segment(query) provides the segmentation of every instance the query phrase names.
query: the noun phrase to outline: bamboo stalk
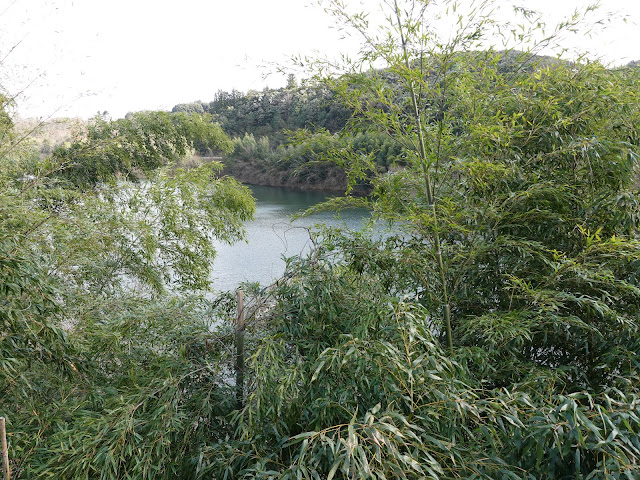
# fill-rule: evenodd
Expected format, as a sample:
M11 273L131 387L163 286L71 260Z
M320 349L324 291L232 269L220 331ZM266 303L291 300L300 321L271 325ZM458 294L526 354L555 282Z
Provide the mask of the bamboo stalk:
M6 422L4 417L0 417L0 433L2 456L3 470L3 474L4 480L10 480L10 470L9 463L8 448L6 436Z
M240 409L243 407L244 393L244 370L245 366L244 361L244 340L245 320L244 315L243 292L239 289L237 292L237 318L235 328L235 340L236 354L235 359L236 381L236 398L237 408Z
M453 353L452 333L451 322L451 313L445 267L441 247L442 242L440 237L438 216L436 206L436 199L432 187L432 181L428 169L427 156L424 136L420 112L417 101L414 82L410 77L409 82L409 88L416 125L416 129L418 137L418 145L425 186L425 191L430 208L432 212L434 225L433 238L435 252L442 284L442 295L444 307L444 320L447 336L447 342L450 352ZM394 3L396 16L398 24L398 32L400 33L404 59L404 63L407 70L411 70L407 45L407 40L402 29L402 24L397 0ZM438 156L440 156L440 139L442 135L443 120L439 119L438 150Z

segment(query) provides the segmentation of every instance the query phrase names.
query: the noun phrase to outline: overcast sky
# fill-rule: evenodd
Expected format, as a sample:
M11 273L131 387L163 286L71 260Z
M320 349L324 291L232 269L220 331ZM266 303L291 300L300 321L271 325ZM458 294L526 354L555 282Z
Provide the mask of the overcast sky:
M18 111L22 117L75 116L87 117L106 110L116 119L129 112L146 109L170 109L174 104L196 100L211 101L217 90L277 88L284 85L287 76L268 66L272 62L286 63L286 56L318 50L331 56L341 51L354 51L354 43L340 41L329 17L305 0L0 0L0 83L13 95L17 95ZM630 17L627 23L617 22L614 27L591 39L578 36L572 42L613 63L620 64L640 58L640 0L601 0L600 18L610 11L626 11ZM553 22L590 2L586 0L520 0L521 4L540 10ZM347 4L370 6L378 4L377 0L345 0Z

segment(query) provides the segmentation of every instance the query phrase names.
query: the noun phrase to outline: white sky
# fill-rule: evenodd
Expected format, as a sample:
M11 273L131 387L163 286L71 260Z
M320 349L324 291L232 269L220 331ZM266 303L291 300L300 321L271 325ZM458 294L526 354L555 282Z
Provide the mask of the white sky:
M272 62L284 63L287 56L317 50L333 56L340 51L354 51L353 44L338 41L339 33L330 27L331 21L319 7L309 5L307 0L0 0L0 84L17 98L18 112L22 117L77 116L88 117L106 109L114 119L123 116L128 112L146 109L171 109L175 104L194 100L211 101L217 90L278 88L284 85L287 76L274 72L265 79L264 74L274 70L263 66ZM616 23L614 27L591 39L576 37L572 42L592 53L618 65L640 57L640 0L601 0L600 18L610 11L627 12L630 21ZM590 2L585 0L519 0L521 4L549 15L551 22ZM345 0L348 5L377 5L377 0Z

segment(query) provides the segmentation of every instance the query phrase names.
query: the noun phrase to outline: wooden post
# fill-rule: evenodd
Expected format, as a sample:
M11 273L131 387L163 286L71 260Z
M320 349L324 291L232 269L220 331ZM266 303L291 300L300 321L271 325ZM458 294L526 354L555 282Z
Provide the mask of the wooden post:
M4 417L0 417L0 437L1 445L4 480L10 480L10 471L9 462L8 449L6 435L6 423Z
M244 394L244 339L245 321L244 316L243 293L240 289L237 292L237 318L235 328L235 342L236 352L235 359L236 381L236 398L237 408L239 409L243 408Z

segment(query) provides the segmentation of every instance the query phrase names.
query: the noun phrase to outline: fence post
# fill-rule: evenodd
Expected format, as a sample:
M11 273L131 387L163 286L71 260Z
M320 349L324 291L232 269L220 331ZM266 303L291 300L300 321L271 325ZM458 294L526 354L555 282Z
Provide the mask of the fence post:
M4 417L0 417L0 438L2 454L3 474L4 480L10 480L10 469L9 464L8 449L6 435L6 423Z
M240 290L237 291L237 316L235 328L235 344L236 352L235 359L236 381L236 398L237 408L239 409L243 408L244 394L244 338L245 324L243 298L243 292Z

